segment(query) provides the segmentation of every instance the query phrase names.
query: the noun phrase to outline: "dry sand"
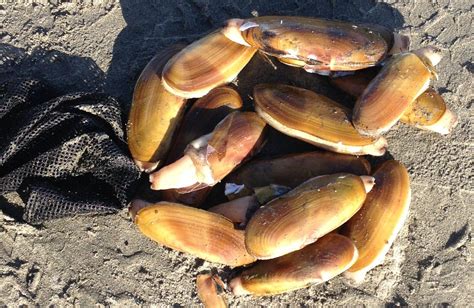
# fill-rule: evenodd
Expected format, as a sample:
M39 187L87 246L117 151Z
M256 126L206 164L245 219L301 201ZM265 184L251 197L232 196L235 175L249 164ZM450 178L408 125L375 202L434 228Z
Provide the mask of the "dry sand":
M223 20L232 17L249 17L254 10L261 15L276 14L303 15L369 21L392 27L410 36L413 48L432 44L442 49L444 58L439 65L440 78L434 84L454 111L460 115L460 123L452 134L444 137L398 124L388 135L390 155L404 163L410 172L413 193L410 217L386 259L385 264L371 271L364 283L355 285L342 278L336 278L327 283L284 295L257 299L249 297L230 298L230 306L325 305L407 305L422 304L468 306L474 302L472 254L473 196L473 66L472 61L474 45L471 0L437 0L388 1L384 4L366 0L334 1L228 1L197 0L189 1L85 1L81 4L70 3L50 4L46 0L35 5L15 4L3 0L0 5L1 41L0 81L13 77L31 74L45 79L61 93L82 90L100 90L119 97L127 109L134 82L143 67L156 51L176 41L190 41L219 26ZM0 220L0 305L18 306L22 304L91 306L95 304L128 306L155 304L180 307L198 304L195 287L196 273L219 266L158 246L139 234L124 211L117 215L92 217L86 216L55 220L37 228L15 222L3 215ZM240 76L242 93L248 93L251 85L244 80L277 81L282 75L291 76L293 84L315 89L335 95L320 78L280 66L276 72L267 64L256 73L254 68L263 66L256 58ZM0 198L3 207L8 205L8 198Z

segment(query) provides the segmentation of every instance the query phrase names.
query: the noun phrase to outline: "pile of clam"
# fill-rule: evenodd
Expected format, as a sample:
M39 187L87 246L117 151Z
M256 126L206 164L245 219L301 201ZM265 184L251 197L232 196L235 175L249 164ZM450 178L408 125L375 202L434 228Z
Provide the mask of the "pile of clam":
M447 135L456 124L456 115L449 110L441 96L429 86L431 79L437 77L434 67L441 59L439 49L428 47L408 52L409 41L405 36L394 34L382 26L300 17L274 16L229 20L224 27L185 47L168 48L154 57L143 71L136 85L128 126L128 141L132 156L141 170L150 173L151 189L162 191L160 203L133 200L130 210L134 221L142 233L160 244L209 261L240 268L226 285L214 274L200 275L197 280L199 296L207 306L218 306L224 303L217 290L229 289L235 294L271 295L290 291L326 281L342 273L347 277L360 281L367 272L382 262L407 216L410 200L409 174L401 163L389 159L373 170L364 155L381 156L387 151L388 142L382 135L399 121L426 130ZM240 112L243 102L235 88L224 85L233 81L257 52L268 58L275 57L283 63L328 77L333 85L357 99L353 110L311 90L283 84L255 84L251 103L254 111ZM267 125L286 135L299 139L327 151L308 152L250 161L264 145ZM208 208L206 199L213 187L221 181L225 184L225 194L230 201ZM187 109L186 102L192 98L200 98Z

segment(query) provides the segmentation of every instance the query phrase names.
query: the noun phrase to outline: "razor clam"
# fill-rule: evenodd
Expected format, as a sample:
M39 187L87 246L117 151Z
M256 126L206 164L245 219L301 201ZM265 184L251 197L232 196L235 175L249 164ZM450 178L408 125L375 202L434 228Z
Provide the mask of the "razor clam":
M449 109L441 95L432 89L428 89L418 97L414 102L410 104L404 112L400 120L402 122L416 127L425 130L436 132L440 134L449 134L456 126L458 122L458 118L456 114Z
M363 24L356 24L348 22L305 17L285 16L267 16L247 19L231 19L221 31L231 40L242 45L254 47L269 55L274 56L291 65L301 66L309 72L320 71L332 71L336 70L349 71L361 69L375 65L385 58L389 50L394 44L394 36L389 30L382 26Z
M168 61L163 70L163 86L170 92L178 96L189 98L195 98L202 97L215 87L231 82L235 78L251 59L255 53L256 49L238 44L229 40L220 32L216 31L193 43L185 48Z
M251 294L259 296L273 295L303 288L313 284L318 284L326 281L340 274L346 270L356 261L358 256L357 249L352 241L346 237L335 233L331 233L326 235L313 244L307 246L302 249L280 257L271 260L259 261L244 271L230 282L230 287L235 295Z
M349 155L340 154L329 152L314 152L291 154L275 158L256 160L249 162L232 173L226 178L226 186L231 186L238 187L237 193L228 195L229 199L238 196L245 196L253 193L255 188L267 186L271 184L281 185L294 188L309 179L317 176L343 172L351 173L357 175L366 175L370 174L370 165L365 158Z
M175 203L165 202L159 202L137 210L134 221L136 225L143 234L153 240L163 245L179 251L188 253L208 261L220 263L232 266L240 266L254 262L255 258L248 254L244 244L244 235L243 231L235 229L233 223L223 216L213 213ZM140 206L144 201L138 201L136 205ZM134 207L133 201L132 208Z
M458 120L457 115L452 111L448 107L441 95L431 88L429 88L415 99L404 111L400 119L400 122L425 130L436 132L442 134L448 134L456 127ZM356 72L352 75L334 78L330 82L340 89L354 97L360 97L372 79L376 76L378 69L370 69Z
M185 116L174 142L167 159L167 163L173 163L182 156L187 145L192 141L211 132L217 124L231 112L242 108L242 100L238 92L228 86L224 86L212 90L205 96L196 101ZM202 189L186 193L175 189L165 190L162 195L165 201L176 202L198 207L202 204L209 193L211 188L207 187ZM185 191L190 190L185 188Z
M369 176L359 176L343 173L321 176L309 180L282 196L271 201L258 209L247 224L245 232L245 243L249 253L259 259L268 259L275 258L300 249L339 227L352 217L360 209L366 197L366 193L374 186L373 178Z
M143 171L152 172L163 160L170 147L173 135L184 113L186 100L168 92L162 85L161 75L163 67L170 58L180 50L183 46L175 46L166 49L156 55L147 65L142 72L136 83L127 127L128 145L133 158L138 167Z
M343 227L343 234L353 240L359 252L359 257L353 266L347 271L345 275L354 280L359 281L363 279L366 273L377 265L382 263L384 258L404 223L408 215L411 193L409 176L407 170L401 163L392 160L384 162L373 174L376 184L373 190L368 194L365 202L360 211L349 220Z
M216 126L212 133L201 137L191 142L187 148L183 157L171 164L150 175L151 188L157 190L188 187L190 191L195 190L214 185L221 180L245 159L252 156L255 152L259 150L263 140L263 131L266 123L253 112L239 112L237 111L230 114Z
M373 138L360 135L350 122L351 116L350 110L326 97L305 89L284 85L258 84L254 89L254 96L255 110L269 125L285 134L334 152L357 155L363 155L368 154L381 157L386 151L387 143L384 137Z
M433 47L427 47L413 52L403 53L393 57L369 84L357 101L353 113L353 124L360 133L369 136L377 136L389 130L392 126L396 124L410 104L428 88L431 79L435 72L433 66L439 62L441 56L439 50Z

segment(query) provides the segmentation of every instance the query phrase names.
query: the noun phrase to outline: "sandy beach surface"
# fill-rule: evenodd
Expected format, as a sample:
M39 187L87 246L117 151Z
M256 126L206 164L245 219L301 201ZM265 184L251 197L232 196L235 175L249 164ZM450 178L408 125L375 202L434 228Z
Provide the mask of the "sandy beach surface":
M126 111L129 107L134 84L141 70L157 51L175 42L190 42L218 27L228 18L261 15L306 15L383 24L411 37L412 49L432 44L442 50L443 58L438 66L439 78L433 84L461 120L452 134L443 136L399 124L387 134L390 155L407 166L412 182L412 200L409 217L383 264L370 272L363 283L355 284L339 277L323 284L278 296L260 298L248 297L229 297L230 307L247 306L379 305L400 306L422 304L465 307L472 305L474 292L472 254L472 232L474 208L473 135L473 74L474 68L473 3L469 0L407 0L378 2L369 0L327 1L280 0L274 1L185 0L167 1L108 1L88 0L80 2L38 1L34 4L25 4L21 1L0 1L0 82L14 77L35 76L44 79L60 93L80 91L102 91L117 97ZM199 305L194 282L198 273L214 268L229 274L229 269L157 245L138 233L124 209L120 214L104 216L82 216L53 220L37 228L16 222L3 213L0 217L0 306L38 305L79 306L107 305L127 307L153 304L176 307ZM245 100L253 84L249 80L278 81L285 75L296 85L326 91L329 96L337 95L316 77L295 69L279 66L276 71L259 58L253 60L239 78L239 87ZM19 199L13 194L0 197L2 209Z

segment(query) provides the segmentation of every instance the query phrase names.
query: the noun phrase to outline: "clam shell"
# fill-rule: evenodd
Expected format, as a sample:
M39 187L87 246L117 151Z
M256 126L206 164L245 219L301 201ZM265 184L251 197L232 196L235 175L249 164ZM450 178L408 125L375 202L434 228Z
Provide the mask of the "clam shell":
M443 98L433 88L429 88L419 96L411 103L407 107L400 118L400 122L425 130L436 132L442 134L448 134L456 127L458 120L457 115L449 109ZM372 69L359 71L352 75L335 78L331 78L331 83L340 89L354 97L360 97L372 79L376 76L377 70Z
M294 188L309 179L318 176L343 172L350 173L357 175L365 175L370 174L370 165L366 159L362 157L326 152L309 152L305 153L292 154L270 159L256 160L249 162L229 175L226 179L227 183L239 186L240 190L237 196L251 195L255 188L267 186L271 184L281 185Z
M169 59L181 49L179 45L164 50L156 55L147 65L142 72L136 84L127 126L128 144L132 156L140 168L145 171L151 171L157 167L164 159L166 154L170 148L172 137L183 115L185 107L186 100L170 93L163 87L161 80L161 75L163 67Z
M351 113L349 109L323 96L308 90L286 85L259 84L254 89L254 99L256 112L269 124L276 129L285 134L332 151L346 154L361 155L369 154L379 156L384 154L387 146L386 140L382 137L378 138L367 137L359 134L350 121Z
M167 162L172 163L181 157L187 145L192 141L211 132L217 124L227 116L231 112L242 108L242 100L238 92L228 86L216 88L212 90L205 96L197 100L192 106L183 119L182 124L178 132L173 145L168 156ZM167 201L176 202L197 207L201 205L209 193L211 188L207 187L199 190L187 193L181 193L176 189L163 191L162 197Z
M216 275L208 274L201 274L197 276L196 282L197 288L197 293L199 298L203 304L205 308L223 308L228 307L225 299L223 295L224 290L224 286L222 281Z
M260 149L263 141L263 131L266 124L255 112L234 112L228 116L216 126L205 148L205 160L212 171L212 175L214 179L214 184L222 179L243 161ZM205 163L202 159L200 163Z
M356 248L351 240L339 234L332 233L323 237L316 242L298 251L271 260L259 261L230 282L230 286L234 294L238 295L247 294L262 296L278 294L306 287L313 284L318 284L326 281L340 274L350 267L357 259L358 254Z
M135 217L135 222L141 232L146 236L162 245L166 246L179 251L188 253L208 261L220 263L232 266L240 266L254 262L255 258L248 254L244 244L244 236L243 231L234 229L234 225L231 221L220 215L202 210L174 203L164 202L160 202L139 210Z
M309 71L340 70L347 71L360 69L372 66L384 59L393 40L392 35L388 30L381 26L351 23L347 22L314 18L287 16L266 16L240 20L235 19L229 21L223 32L229 38L239 43L243 43L256 48L267 54L280 58L287 58L306 62L305 69Z
M271 201L257 210L247 225L245 233L245 243L249 252L258 259L268 259L277 257L300 249L342 225L360 209L366 197L366 191L364 181L357 175L340 173L332 175L320 176L307 181L286 194Z
M413 53L405 53L397 55L387 64L383 68L369 84L357 101L353 113L353 123L357 130L362 134L372 136L377 136L389 130L401 117L410 104L422 93L428 88L432 74L431 70L419 56Z
M412 103L408 107L404 112L400 120L402 122L416 127L425 130L433 131L442 134L449 134L456 126L458 122L457 115L449 109L441 95L432 89L428 89L422 94Z
M212 33L197 41L185 48L168 61L163 71L163 83L165 88L170 92L178 96L189 98L195 98L203 96L216 87L232 81L251 59L256 51L256 49L240 45L229 40L221 33L218 31Z
M400 163L396 161L387 161L380 166L374 174L376 184L372 191L368 194L365 202L360 211L349 220L343 227L343 233L353 240L359 252L359 257L355 264L346 272L347 277L357 280L363 279L365 273L377 265L383 262L385 256L405 221L408 215L411 194L409 176L405 167Z
M233 112L218 124L211 134L200 137L189 144L184 156L174 163L164 167L158 171L150 175L150 181L154 190L188 187L187 192L200 189L208 186L212 186L221 180L243 161L251 156L260 149L263 141L263 131L266 123L253 112Z

